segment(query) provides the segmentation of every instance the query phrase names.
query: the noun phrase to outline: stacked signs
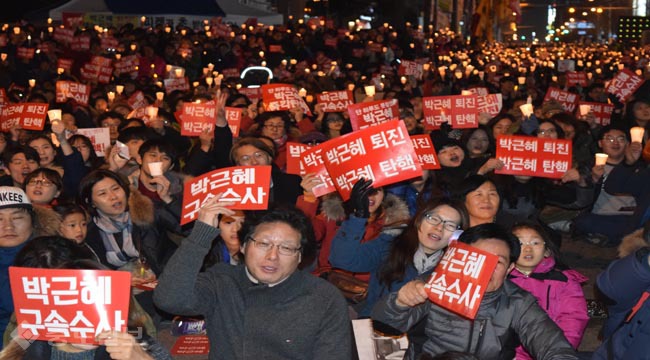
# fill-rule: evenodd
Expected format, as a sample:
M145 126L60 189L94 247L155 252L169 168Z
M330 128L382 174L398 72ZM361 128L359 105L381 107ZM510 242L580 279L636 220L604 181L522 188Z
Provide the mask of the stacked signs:
M267 84L262 86L262 98L265 110L267 111L290 110L297 108L301 108L306 115L311 116L311 112L304 100L298 93L294 86L286 84Z

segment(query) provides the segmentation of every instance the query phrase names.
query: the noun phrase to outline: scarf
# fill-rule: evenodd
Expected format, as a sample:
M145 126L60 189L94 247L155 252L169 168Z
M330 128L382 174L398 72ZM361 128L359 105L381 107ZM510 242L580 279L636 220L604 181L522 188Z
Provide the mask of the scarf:
M127 211L115 218L109 217L98 209L98 216L94 217L93 220L100 230L100 234L106 251L106 256L107 260L110 264L119 268L127 264L130 260L139 256L139 252L133 244L132 233L132 224L129 211ZM117 243L114 233L122 232L122 249Z
M437 265L441 258L444 251L441 249L431 254L426 254L420 244L414 255L413 259L413 263L418 272L419 275L423 274L430 270Z
M70 352L66 352L58 349L56 346L51 346L51 355L49 360L95 360L95 349L91 350L74 353Z

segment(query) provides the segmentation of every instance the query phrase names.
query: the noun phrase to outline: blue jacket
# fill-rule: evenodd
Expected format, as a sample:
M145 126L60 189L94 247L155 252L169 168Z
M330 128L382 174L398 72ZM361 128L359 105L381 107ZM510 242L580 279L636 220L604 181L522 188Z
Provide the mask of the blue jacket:
M648 261L650 253L650 248L643 248L633 253L613 262L597 277L597 286L604 294L612 300L613 304L608 307L609 317L603 329L603 333L605 340L594 353L593 359L634 359L639 360L650 359L650 299L644 302L630 321L626 321L626 317L630 314L631 309L637 304L644 292L650 291L650 265Z
M395 236L402 231L391 230L382 232L378 237L371 241L362 244L359 240L363 237L364 227L358 225L363 219L352 217L344 222L332 241L329 260L333 267L353 272L371 272L370 277L367 297L363 308L359 313L359 317L368 317L375 303L384 295L390 292L399 290L405 283L417 277L417 271L413 265L408 265L403 281L391 283L390 288L379 282L379 272L389 253Z

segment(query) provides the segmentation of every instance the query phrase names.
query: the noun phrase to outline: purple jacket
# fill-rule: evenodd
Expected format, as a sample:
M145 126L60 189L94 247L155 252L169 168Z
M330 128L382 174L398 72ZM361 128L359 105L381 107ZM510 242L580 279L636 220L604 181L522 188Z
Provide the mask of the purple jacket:
M572 346L577 349L580 343L589 319L585 297L581 285L589 279L575 270L559 270L555 268L555 260L551 257L545 257L528 277L515 268L510 275L510 280L536 297L540 306L547 312L549 316L563 331L565 336ZM516 360L533 359L520 345L517 349Z

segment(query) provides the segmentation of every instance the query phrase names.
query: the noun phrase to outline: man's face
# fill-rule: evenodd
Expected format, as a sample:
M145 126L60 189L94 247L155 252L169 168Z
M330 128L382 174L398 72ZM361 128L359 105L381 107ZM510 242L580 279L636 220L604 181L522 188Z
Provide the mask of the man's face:
M11 161L8 165L8 169L9 173L16 184L23 185L24 181L26 175L35 170L39 167L38 162L32 159L27 159L24 153L17 153L12 157Z
M163 174L167 172L170 168L172 164L172 160L170 156L163 152L161 152L156 148L151 148L143 154L141 167L141 171L145 173L147 176L151 177L149 166L150 163L158 162L162 162L162 170Z
M608 154L608 156L614 160L622 158L624 154L627 142L626 134L619 130L614 129L607 132L599 142L599 145L602 149L604 153Z
M285 134L285 125L283 120L279 117L272 117L263 123L261 134L269 137L274 140L282 138Z
M301 260L301 255L299 251L289 255L281 254L279 250L278 245L293 249L300 249L300 244L301 234L293 228L287 224L282 222L273 222L271 223L263 223L257 226L256 230L251 239L246 242L241 251L245 254L245 263L247 268L251 275L261 283L270 284L275 284L289 277L292 273L296 271ZM261 248L261 244L273 244L270 249L265 250Z
M116 118L107 118L103 120L102 119L101 126L109 128L109 131L111 142L113 142L119 137L118 128L120 124L120 120Z
M470 245L479 249L498 256L498 263L487 285L486 292L492 292L498 290L503 284L506 277L514 267L515 264L510 262L509 258L510 256L510 250L508 246L504 241L497 239L490 238L488 239L481 239Z
M272 160L270 156L264 151L254 146L250 145L244 145L235 150L235 158L237 165L244 166L270 165Z
M21 208L6 208L4 209L0 209L0 247L14 247L19 245L28 240L32 233L32 220L28 210Z

